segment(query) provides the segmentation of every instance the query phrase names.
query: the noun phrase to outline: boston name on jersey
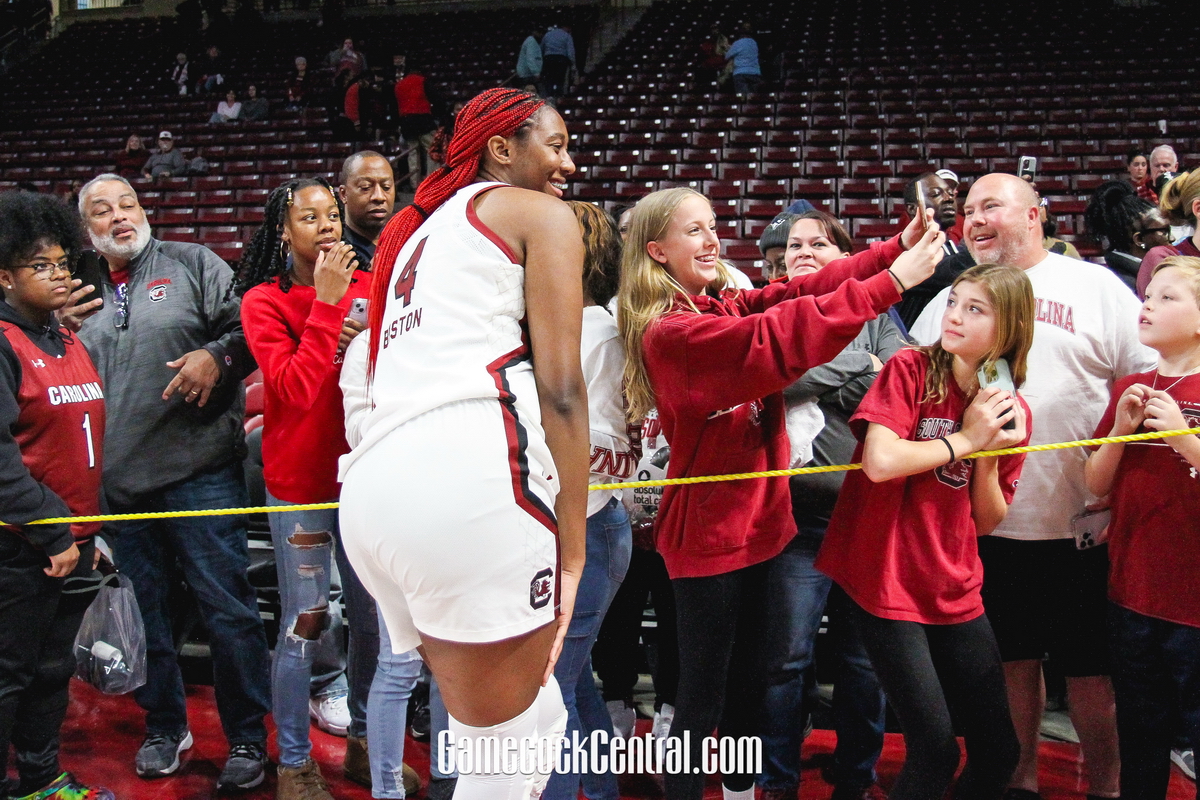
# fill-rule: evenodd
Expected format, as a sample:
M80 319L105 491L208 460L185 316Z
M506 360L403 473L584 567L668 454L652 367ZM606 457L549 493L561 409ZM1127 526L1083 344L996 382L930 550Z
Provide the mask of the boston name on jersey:
M65 404L87 402L104 398L102 388L98 382L89 382L75 385L50 386L47 390L50 404L55 406Z

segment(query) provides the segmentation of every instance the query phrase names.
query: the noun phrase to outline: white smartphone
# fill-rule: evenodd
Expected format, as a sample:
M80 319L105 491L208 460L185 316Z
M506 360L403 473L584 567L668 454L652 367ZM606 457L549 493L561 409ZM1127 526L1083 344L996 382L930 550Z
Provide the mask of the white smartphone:
M1002 358L992 362L986 363L978 370L977 374L980 390L991 387L1003 390L1015 395L1016 391L1009 366L1006 360ZM1011 430L1015 428L1015 419L1011 419L1002 426L1004 430Z
M368 309L368 299L364 298L355 298L352 302L347 317L362 325L367 325Z
M1022 156L1019 161L1017 176L1023 178L1027 176L1032 180L1036 177L1037 167L1037 157Z

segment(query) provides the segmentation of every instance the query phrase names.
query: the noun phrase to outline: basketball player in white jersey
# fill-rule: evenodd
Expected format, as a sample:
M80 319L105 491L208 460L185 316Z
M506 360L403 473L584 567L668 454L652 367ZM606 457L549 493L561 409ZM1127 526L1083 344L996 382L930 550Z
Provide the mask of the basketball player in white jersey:
M343 460L342 523L347 553L367 588L376 596L397 653L418 646L441 686L456 742L488 736L556 742L565 726L565 710L552 671L565 632L583 563L588 459L587 398L579 363L583 248L574 214L558 198L574 166L567 152L567 131L559 114L533 95L495 88L473 99L460 113L445 165L423 182L412 205L400 212L383 232L375 260L375 285L370 302L368 411L356 426L361 442ZM486 774L462 774L455 791L457 800L537 798L549 773L504 775L500 764ZM349 408L357 392L342 381ZM346 358L363 358L361 345Z

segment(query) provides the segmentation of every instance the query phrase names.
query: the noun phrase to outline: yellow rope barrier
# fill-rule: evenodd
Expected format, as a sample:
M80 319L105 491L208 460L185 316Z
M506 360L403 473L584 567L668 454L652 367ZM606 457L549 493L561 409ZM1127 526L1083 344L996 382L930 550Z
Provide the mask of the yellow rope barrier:
M195 510L48 518L25 523L29 525L116 521L247 514L336 509L341 505L337 502L279 506L266 506L203 510ZM847 464L719 475L590 485L589 491L680 485L842 471L861 469L862 464ZM970 459L1103 445L1113 443L1127 443L1200 433L1200 428L1155 432L1017 447L991 451L982 451L967 455L962 459Z

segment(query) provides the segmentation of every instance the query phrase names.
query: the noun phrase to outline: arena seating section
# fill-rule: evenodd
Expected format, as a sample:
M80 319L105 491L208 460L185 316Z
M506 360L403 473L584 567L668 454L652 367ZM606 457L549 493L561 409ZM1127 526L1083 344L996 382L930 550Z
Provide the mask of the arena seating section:
M1021 1L980 6L939 0L919 5L871 0L840 3L760 2L749 8L716 0L659 0L563 105L579 169L568 195L614 206L668 185L691 185L714 199L727 258L756 274L757 238L768 221L793 198L805 198L843 218L860 245L897 230L905 181L927 170L947 167L967 180L990 171L1015 171L1019 155L1040 158L1039 188L1060 220L1060 235L1093 257L1099 250L1083 233L1082 214L1090 191L1103 180L1124 176L1124 154L1133 145L1173 144L1186 166L1200 150L1200 91L1192 48L1197 21L1156 10L1111 8L1107 2L1065 3ZM331 141L324 107L290 115L281 109L282 84L295 54L305 54L315 66L332 46L311 23L277 24L254 46L233 54L236 86L254 81L276 103L270 122L221 127L204 124L216 101L166 95L162 78L174 55L154 21L78 23L8 79L0 92L5 145L0 153L0 190L23 180L56 192L107 167L130 131L152 138L161 127L171 129L183 149L201 147L213 166L210 176L137 184L159 237L199 240L234 261L259 219L267 190L290 175L333 175L351 145ZM388 63L392 52L418 53L448 96L463 98L508 76L527 28L551 19L551 12L522 10L376 17L349 21L373 64ZM740 98L696 77L698 46L715 22L728 32L747 17L757 26L774 75L761 93ZM574 9L580 31L588 27L596 12Z

